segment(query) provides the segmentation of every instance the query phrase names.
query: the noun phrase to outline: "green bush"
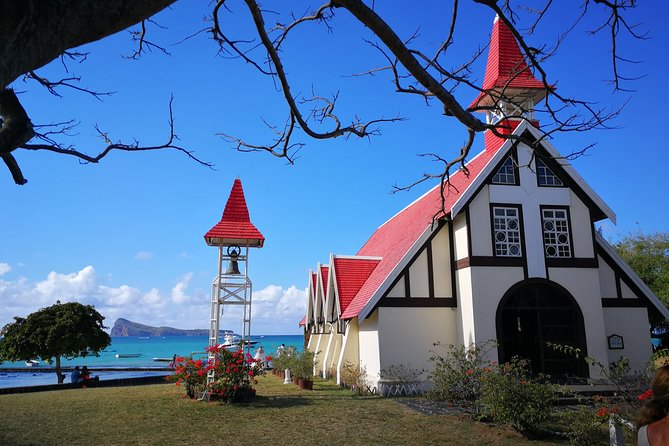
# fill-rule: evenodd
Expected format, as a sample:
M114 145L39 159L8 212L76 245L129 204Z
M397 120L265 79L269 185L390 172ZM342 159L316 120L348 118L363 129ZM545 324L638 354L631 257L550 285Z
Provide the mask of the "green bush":
M272 357L272 365L274 369L282 371L286 369L290 369L292 373L294 359L296 352L296 348L293 346L288 346L279 353Z
M489 372L484 372L479 402L481 415L486 418L507 424L524 433L537 431L541 423L545 422L552 415L555 398L556 386L549 383L542 377L531 378L527 361L514 358L511 362L499 365Z
M307 349L292 355L292 362L289 367L293 375L299 379L303 379L305 380L312 379L313 375L315 353Z
M360 394L366 393L368 386L368 380L366 368L365 366L353 364L347 361L344 365L341 372L341 379L342 385Z
M566 435L572 445L581 446L586 446L606 444L606 440L608 440L608 417L597 416L597 410L592 406L579 405L575 410L568 410L560 414L560 428Z
M434 368L429 377L433 387L428 393L428 397L436 400L447 401L454 405L477 411L484 375L490 372L492 366L486 357L487 352L492 348L493 344L488 343L473 345L469 347L449 345L446 353L442 355L433 350L430 359L434 364ZM435 348L441 347L440 343L435 343Z

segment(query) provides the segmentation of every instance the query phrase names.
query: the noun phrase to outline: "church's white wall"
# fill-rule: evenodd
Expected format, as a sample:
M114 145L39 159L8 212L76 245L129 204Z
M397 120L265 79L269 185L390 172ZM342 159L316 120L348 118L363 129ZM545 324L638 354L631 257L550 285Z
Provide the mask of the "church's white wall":
M642 370L650 359L652 352L650 334L650 327L647 310L646 308L604 308L604 315L606 331L606 337L615 334L623 337L624 349L620 350L614 349L608 349L608 360L607 364L618 360L622 357L627 357L630 361L630 366L632 370Z
M476 341L476 328L474 324L474 312L472 294L472 286L471 267L456 270L456 291L458 300L457 304L458 324L458 345L468 345Z
M598 255L599 273L599 279L601 295L602 298L617 298L616 278L613 269Z
M452 297L453 292L451 270L450 247L450 238L448 229L448 225L444 225L432 240L432 257L433 269L434 291L436 298L447 297Z
M343 338L343 334L337 333L336 328L333 328L333 332L331 333L326 356L324 359L324 377L328 378L336 376L336 371L338 362L341 352Z
M457 311L452 308L400 308L380 307L379 312L378 330L381 355L380 370L386 370L393 365L397 366L401 364L413 369L424 369L431 370L432 366L429 360L436 341L442 344L457 344ZM369 374L369 378L378 381L379 377Z
M404 276L402 275L396 284L392 287L390 291L388 292L387 297L394 298L404 298L406 293L405 292L405 287Z
M359 335L358 318L355 318L349 321L346 332L342 340L343 344L337 364L337 383L341 385L341 372L346 364L360 364L359 345Z
M359 328L358 332L359 340L359 348L360 362L366 369L368 379L373 382L377 379L380 369L380 352L378 327L379 323L379 308L373 312L369 318L359 322Z
M473 284L472 299L473 322L476 327L476 332L468 344L472 342L479 344L497 339L496 324L496 314L499 303L506 292L510 287L524 279L523 269L519 267L472 267L471 272L471 279ZM497 352L495 348L490 353L490 360L497 360Z
M488 197L489 186L485 185L482 189L475 197L472 201L469 207L469 217L470 233L472 236L471 247L472 251L471 256L493 256L492 245L490 206L490 201Z
M569 210L571 219L571 231L573 243L573 248L574 257L579 258L594 258L594 251L592 227L589 210L585 204L580 200L574 192L570 190L570 206Z
M426 249L423 249L419 256L414 260L409 269L410 296L413 297L423 297L421 298L429 297L429 283L427 253Z
M627 299L633 299L637 298L636 294L629 288L625 281L621 280L620 281L620 285L622 298Z
M325 354L325 350L327 346L327 341L330 334L312 334L313 343L312 341L313 349L311 350L315 353L314 364L314 375L322 374L323 367Z
M453 221L453 229L455 242L454 251L456 260L460 260L469 256L468 245L468 239L465 213L461 213L457 215Z
M598 269L590 268L581 269L573 268L550 268L549 272L550 280L562 286L572 295L579 305L583 316L586 335L587 355L606 365L608 358L607 344L603 309L601 305L601 294L599 286L599 278ZM600 373L599 368L590 365L590 378L597 378Z

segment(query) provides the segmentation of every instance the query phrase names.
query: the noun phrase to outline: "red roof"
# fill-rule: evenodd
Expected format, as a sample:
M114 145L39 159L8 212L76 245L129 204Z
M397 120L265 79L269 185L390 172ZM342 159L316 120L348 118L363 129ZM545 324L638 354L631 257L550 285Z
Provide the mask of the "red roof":
M299 323L298 326L303 327L301 326L306 326L306 316L304 316Z
M327 294L327 287L329 271L329 266L325 265L327 266L322 266L320 267L321 271L322 287L322 295L323 303L325 303L325 299Z
M508 26L496 17L493 27L489 48L487 65L482 89L487 90L505 91L507 97L518 93L518 90L524 90L526 94L531 93L537 102L545 96L546 86L540 81L536 79L530 70L515 38ZM487 93L481 92L469 107L473 108L479 106L490 106L494 102Z
M251 223L240 178L237 178L234 183L224 210L221 220L205 234L205 240L208 245L213 246L220 246L235 245L255 247L262 247L265 239L258 229Z
M340 314L344 312L367 279L380 261L380 259L345 257L339 257L335 256L333 259L333 274L337 285L337 289L340 307Z
M312 283L314 296L315 296L317 284L317 273L313 272L311 273L311 277Z
M381 226L376 231L359 251L357 256L377 256L382 258L342 314L342 319L349 319L357 316L428 227L436 217L444 217L441 207L441 199L440 186L438 185L432 189ZM444 192L445 198L444 209L449 210L455 203L484 168L500 147L493 150L488 150L481 153L467 164L468 174L461 170L450 176L450 187Z

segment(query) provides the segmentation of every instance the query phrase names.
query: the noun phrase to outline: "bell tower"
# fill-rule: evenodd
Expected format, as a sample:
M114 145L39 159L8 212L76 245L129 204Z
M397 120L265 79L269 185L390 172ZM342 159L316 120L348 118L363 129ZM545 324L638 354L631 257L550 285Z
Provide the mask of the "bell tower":
M487 64L482 90L474 101L470 104L469 109L478 112L486 113L486 124L498 124L498 132L510 135L522 120L527 120L537 127L539 121L535 119L534 106L546 97L554 88L536 79L530 70L515 38L510 29L496 16L494 21L489 48ZM489 130L484 133L486 150L498 148L504 140L496 136Z
M242 330L240 344L249 354L250 350L252 283L248 275L250 248L262 248L265 238L251 222L241 182L238 177L234 183L224 210L221 220L208 231L204 236L206 244L218 248L218 272L212 283L212 289L209 331L209 347L219 345L220 319L226 306L243 306ZM213 381L213 371L209 371L207 382ZM213 359L213 355L210 351L208 359Z

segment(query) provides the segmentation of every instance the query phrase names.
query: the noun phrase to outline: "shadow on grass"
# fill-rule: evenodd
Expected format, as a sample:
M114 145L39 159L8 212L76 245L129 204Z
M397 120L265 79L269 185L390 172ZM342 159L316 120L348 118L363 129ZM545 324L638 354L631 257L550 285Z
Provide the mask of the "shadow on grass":
M309 405L311 403L308 398L305 398L301 396L259 396L261 395L255 397L253 401L245 405L261 408L289 408Z

